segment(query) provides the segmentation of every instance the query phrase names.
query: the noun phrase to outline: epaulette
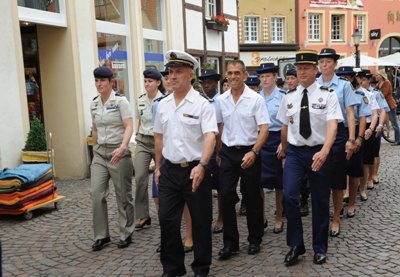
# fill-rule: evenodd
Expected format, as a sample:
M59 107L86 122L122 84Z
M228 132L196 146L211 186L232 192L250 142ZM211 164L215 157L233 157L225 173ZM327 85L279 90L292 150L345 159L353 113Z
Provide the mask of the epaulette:
M137 98L141 98L145 96L147 94L145 93L144 93Z
M288 94L297 90L297 86L296 88L294 88L290 90L289 90L285 93Z
M325 86L321 86L320 89L325 90L327 90L328 92L332 92L335 91L331 88Z
M379 89L373 88L373 91L381 91Z
M117 93L116 91L115 96L119 96L120 98L121 95L118 91Z
M153 100L153 102L158 102L170 95L171 94L166 94L162 96Z
M285 91L280 89L279 92L283 94L287 94L286 93Z
M214 101L214 100L210 98L203 92L199 92L199 94L211 103L215 102Z
M339 77L339 79L349 82L349 80L347 80L347 79L343 77Z
M365 93L363 91L357 90L356 89L355 93L362 96L365 96Z
M96 97L94 97L92 101L96 100L99 96L98 94Z

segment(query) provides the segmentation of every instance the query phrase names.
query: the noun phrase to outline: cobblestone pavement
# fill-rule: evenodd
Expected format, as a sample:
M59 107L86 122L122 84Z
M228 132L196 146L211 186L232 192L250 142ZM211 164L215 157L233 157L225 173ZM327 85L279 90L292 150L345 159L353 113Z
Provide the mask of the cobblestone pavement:
M21 217L0 216L0 236L3 246L3 276L159 276L162 272L159 256L155 251L159 242L159 226L153 202L151 213L153 220L151 227L134 233L133 237L134 243L127 249L117 249L118 238L116 206L113 189L109 198L109 218L113 243L99 252L91 252L92 236L91 207L89 197L89 180L58 181L59 193L67 197L56 212L52 207L36 210L33 219L27 221ZM270 223L263 240L261 253L251 257L247 252L245 216L238 216L241 231L240 254L227 261L217 261L217 254L222 245L222 234L213 234L213 261L210 276L400 276L400 223L399 216L400 206L399 202L400 188L398 178L400 163L400 147L391 147L385 141L382 145L382 161L380 171L380 184L370 192L368 202L357 202L356 217L350 219L342 218L341 233L338 238L329 238L328 262L321 266L312 263L313 252L311 245L311 216L303 218L307 253L298 265L289 268L284 266L283 259L288 249L285 240L285 232L278 234L272 234L274 193L266 192L266 199L268 206L267 212ZM186 259L188 275L192 275L190 265L194 254L189 253ZM216 197L212 202L216 207Z

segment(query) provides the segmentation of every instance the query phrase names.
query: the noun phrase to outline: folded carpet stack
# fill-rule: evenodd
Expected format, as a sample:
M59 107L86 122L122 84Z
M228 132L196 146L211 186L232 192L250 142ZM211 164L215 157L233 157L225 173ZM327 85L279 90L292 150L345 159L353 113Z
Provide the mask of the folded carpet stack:
M0 172L0 214L22 214L31 208L49 201L57 197L56 188L52 173L52 166L49 164L24 164L13 169L5 169Z

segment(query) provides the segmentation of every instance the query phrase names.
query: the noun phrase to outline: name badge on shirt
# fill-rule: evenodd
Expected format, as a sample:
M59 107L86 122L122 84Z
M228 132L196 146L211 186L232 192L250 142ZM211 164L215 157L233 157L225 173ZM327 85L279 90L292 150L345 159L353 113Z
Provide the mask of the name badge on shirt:
M370 103L369 102L367 97L365 96L363 96L363 102L366 104Z
M186 117L195 119L199 119L199 116L192 115L184 113L183 116Z
M312 106L313 109L325 109L326 108L326 104L313 103Z

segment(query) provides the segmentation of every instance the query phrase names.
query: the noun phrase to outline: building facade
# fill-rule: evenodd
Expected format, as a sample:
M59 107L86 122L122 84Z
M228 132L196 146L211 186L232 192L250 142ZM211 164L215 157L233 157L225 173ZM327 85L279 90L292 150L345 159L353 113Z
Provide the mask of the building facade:
M291 0L274 1L272 0L259 0L249 1L241 0L239 3L239 30L240 52L240 58L244 61L250 72L253 72L261 63L272 62L278 64L278 60L283 59L295 57L295 52L298 48L296 28L296 18L297 14L295 1Z
M345 57L353 55L355 51L352 39L352 36L356 30L360 31L362 36L359 48L361 53L373 57L379 57L394 53L400 50L400 0L337 0L331 1L317 0L297 1L298 9L298 30L300 47L312 49L319 51L323 48L328 47L334 48L341 56Z
M163 55L169 49L176 49L191 52L202 62L212 62L222 69L224 59L238 57L237 28L237 11L236 0L213 1L157 0L130 1L126 0L96 0L90 1L68 0L6 0L0 2L0 28L3 36L0 51L2 61L0 68L1 109L0 120L1 131L0 138L0 168L17 166L20 162L20 152L24 145L30 121L34 116L38 117L44 122L46 131L52 133L52 145L55 151L55 169L59 178L68 179L84 178L88 175L89 161L86 139L91 131L90 102L97 95L92 74L94 68L100 65L111 66L116 79L114 89L127 97L133 108L138 96L144 92L142 70L152 67L163 70L165 61ZM219 12L231 20L227 31L208 30L205 22L211 18L212 13L206 14L206 7L215 6L215 13Z

